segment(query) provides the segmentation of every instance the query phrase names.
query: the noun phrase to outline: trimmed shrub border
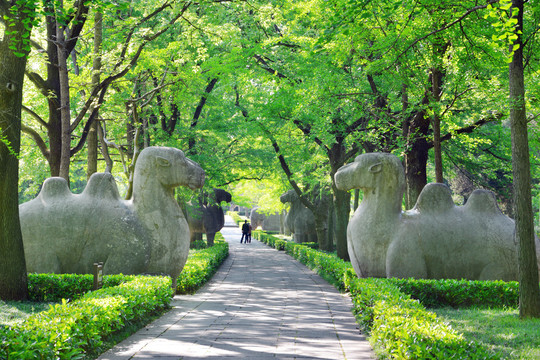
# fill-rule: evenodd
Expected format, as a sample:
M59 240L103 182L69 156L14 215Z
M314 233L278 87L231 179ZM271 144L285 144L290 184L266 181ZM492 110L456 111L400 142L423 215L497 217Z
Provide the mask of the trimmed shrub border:
M197 251L190 251L190 255L178 279L176 290L178 294L192 294L206 283L215 273L219 267L228 256L229 254L229 248L228 244L224 239L222 233L216 233L214 246Z
M246 221L244 220L249 220L248 218L240 215L235 211L229 211L228 210L227 215L229 215L237 225L240 225L240 223Z
M289 254L316 272L339 289L350 292L354 313L360 326L370 334L369 340L379 356L383 358L432 359L496 359L497 357L484 347L474 342L468 342L463 336L452 329L433 313L427 310L421 302L405 292L409 289L422 300L430 299L429 304L443 304L451 302L434 300L430 295L454 289L454 285L445 287L441 285L433 286L438 290L421 291L423 282L431 282L427 280L420 281L412 279L403 280L372 278L361 279L356 276L351 265L334 255L319 251L304 245L282 240L260 231L254 231L254 237L274 248L283 248ZM469 292L460 288L459 296L447 295L446 299L461 299L454 304L478 304L477 300L466 300L466 296ZM483 291L484 296L491 296L492 291ZM512 291L508 289L508 298L513 297ZM509 300L497 300L497 303L505 303ZM471 294L474 298L479 294ZM495 287L501 286L496 282Z
M114 275L104 276L103 288L96 291L90 291L93 285L93 275L75 275L29 274L28 278L30 298L35 301L62 302L50 306L49 310L30 316L23 324L13 327L0 327L0 359L84 359L86 354L96 354L102 352L105 339L127 325L155 315L169 307L172 293L170 278L159 276L136 276ZM178 280L177 290L182 293L190 293L201 287L214 274L228 254L228 246L219 232L213 247L197 251L192 251Z
M170 278L145 276L126 277L126 282L117 286L105 288L87 293L80 298L71 302L64 300L59 304L51 305L49 310L31 316L22 324L12 328L4 327L0 328L0 359L82 359L86 353L99 351L106 337L123 328L125 324L141 319L168 307L172 293Z

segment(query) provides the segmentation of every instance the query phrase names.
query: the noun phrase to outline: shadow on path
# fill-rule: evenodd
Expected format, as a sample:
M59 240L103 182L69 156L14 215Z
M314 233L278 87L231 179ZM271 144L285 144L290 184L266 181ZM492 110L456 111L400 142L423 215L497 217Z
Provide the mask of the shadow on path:
M230 245L230 254L211 281L194 295L175 296L171 304L173 309L163 316L102 355L99 359L117 360L124 359L222 359L230 358L263 360L268 359L376 359L369 343L359 332L352 312L350 299L343 295L312 271L289 256L254 240L249 244L240 244L240 230L236 227L224 227L221 232Z

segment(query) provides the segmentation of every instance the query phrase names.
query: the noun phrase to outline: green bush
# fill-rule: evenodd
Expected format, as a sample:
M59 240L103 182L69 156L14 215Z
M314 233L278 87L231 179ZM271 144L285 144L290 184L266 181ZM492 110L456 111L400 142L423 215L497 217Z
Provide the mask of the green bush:
M453 307L470 307L497 308L506 307L517 308L519 303L519 282L489 281L451 280L452 279L440 280L410 279L389 279L392 283L396 285L405 293L409 294L412 298L417 299L425 306L429 308L444 307L448 306Z
M85 354L98 352L103 343L103 339L122 328L125 324L141 319L167 307L170 301L172 293L170 278L163 277L137 276L126 282L114 287L104 288L100 290L87 293L79 299L72 302L63 301L59 304L51 305L49 310L31 316L22 325L12 328L0 328L0 359L76 359L83 358Z
M203 249L207 247L207 242L204 240L196 240L190 242L190 249L198 250Z
M79 298L89 291L93 290L93 275L87 274L44 274L28 273L28 282L29 300L39 302L59 302L63 299L67 299L74 300ZM103 278L103 288L113 287L125 282L132 280L134 276L119 275L105 275Z
M236 224L239 225L240 225L240 223L245 221L248 218L239 215L238 212L234 211L229 211L228 210L227 215L231 216L231 217Z
M228 243L224 241L221 233L216 233L214 246L198 250L190 250L190 254L186 263L178 279L176 291L180 294L186 294L194 292L210 279L217 270L221 264L227 257L229 253Z
M286 245L287 241L282 239L277 239L274 241L274 245L275 249L280 250L284 250Z
M275 248L275 244L276 240L282 240L261 230L255 230L253 231L252 232L252 237L266 244L271 247Z

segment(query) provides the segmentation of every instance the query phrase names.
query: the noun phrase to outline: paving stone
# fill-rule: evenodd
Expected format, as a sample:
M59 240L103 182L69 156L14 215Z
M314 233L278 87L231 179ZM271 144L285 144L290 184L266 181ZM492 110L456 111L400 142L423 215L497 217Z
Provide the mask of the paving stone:
M230 254L210 282L193 295L176 295L171 304L173 308L166 314L99 357L103 360L129 360L156 359L160 360L227 359L287 360L291 359L360 360L376 358L369 343L359 330L351 311L351 302L349 297L340 293L320 277L285 253L268 247L255 240L250 244L239 244L240 232L237 227L225 227L222 232L230 247Z

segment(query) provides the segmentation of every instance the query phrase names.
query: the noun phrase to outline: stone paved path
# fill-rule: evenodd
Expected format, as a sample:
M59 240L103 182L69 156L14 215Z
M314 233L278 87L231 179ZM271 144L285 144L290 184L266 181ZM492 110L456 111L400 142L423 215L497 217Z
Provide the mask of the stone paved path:
M248 244L239 244L240 232L237 227L226 227L221 231L230 246L230 255L210 282L194 295L175 296L172 302L172 310L101 356L102 360L153 359L163 360L176 359L255 359L259 360L276 359L375 359L369 343L359 332L352 313L350 299L303 265L281 251L276 251L255 240Z

